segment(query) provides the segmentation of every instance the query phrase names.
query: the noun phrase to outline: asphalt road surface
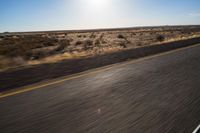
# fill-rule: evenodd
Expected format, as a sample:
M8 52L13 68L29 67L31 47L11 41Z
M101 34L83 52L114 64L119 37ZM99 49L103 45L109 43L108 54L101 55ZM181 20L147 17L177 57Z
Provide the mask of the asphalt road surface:
M122 65L116 65L109 69L104 69L99 72L85 75L56 84L48 86L31 91L3 98L0 99L0 132L3 133L191 133L200 123L200 45L170 53L137 61L131 61Z

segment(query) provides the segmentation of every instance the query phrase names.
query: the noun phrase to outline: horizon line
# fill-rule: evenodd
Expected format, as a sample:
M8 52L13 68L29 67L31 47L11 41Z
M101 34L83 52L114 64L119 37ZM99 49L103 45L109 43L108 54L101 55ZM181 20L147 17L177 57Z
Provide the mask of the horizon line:
M0 32L1 34L4 33L35 33L50 32L88 32L92 31L90 32L94 31L92 32L99 31L106 31L121 30L131 29L144 28L151 28L166 27L180 27L185 26L183 27L192 26L200 26L200 24L192 24L190 25L183 24L181 25L151 25L147 26L149 25L145 26L124 26L123 28L123 26L116 28L118 27L112 27L108 28L110 27L94 28L82 28L78 29L60 30L42 30L44 31L40 30L33 30L27 31L29 30L25 31L27 30L23 31L8 31Z

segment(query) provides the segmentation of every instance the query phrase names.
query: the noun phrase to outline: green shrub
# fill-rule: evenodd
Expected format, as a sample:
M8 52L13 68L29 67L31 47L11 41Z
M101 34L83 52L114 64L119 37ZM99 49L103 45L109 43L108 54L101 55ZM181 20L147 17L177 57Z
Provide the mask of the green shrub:
M101 43L99 39L96 39L95 41L95 45L100 45Z
M83 36L81 35L77 35L78 38L81 38Z
M96 36L93 32L90 36L90 38L95 38Z
M92 49L93 45L93 41L91 40L86 40L82 43L84 44L84 48L85 50Z
M158 35L156 39L158 40L156 41L163 42L165 39L166 38L162 35Z
M117 37L117 38L124 39L126 38L121 34L120 33Z
M61 51L65 49L66 47L70 45L69 40L64 40L60 42L58 48L57 47L56 51Z
M120 45L121 47L126 48L127 48L127 47L125 42L121 42Z
M82 44L82 42L81 41L77 41L75 44L75 46L78 46Z

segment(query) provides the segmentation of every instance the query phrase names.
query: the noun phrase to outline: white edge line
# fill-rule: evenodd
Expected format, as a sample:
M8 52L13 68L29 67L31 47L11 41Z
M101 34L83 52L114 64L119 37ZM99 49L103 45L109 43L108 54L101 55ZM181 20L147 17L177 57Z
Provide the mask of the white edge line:
M200 125L192 132L193 133L197 133L197 131L200 131Z

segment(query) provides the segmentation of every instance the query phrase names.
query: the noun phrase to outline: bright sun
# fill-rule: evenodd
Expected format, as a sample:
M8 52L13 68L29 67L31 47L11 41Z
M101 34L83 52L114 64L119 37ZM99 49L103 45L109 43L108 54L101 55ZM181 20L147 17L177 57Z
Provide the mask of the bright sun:
M110 2L109 1L111 0L86 0L88 5L89 6L95 8L105 8L109 6Z

